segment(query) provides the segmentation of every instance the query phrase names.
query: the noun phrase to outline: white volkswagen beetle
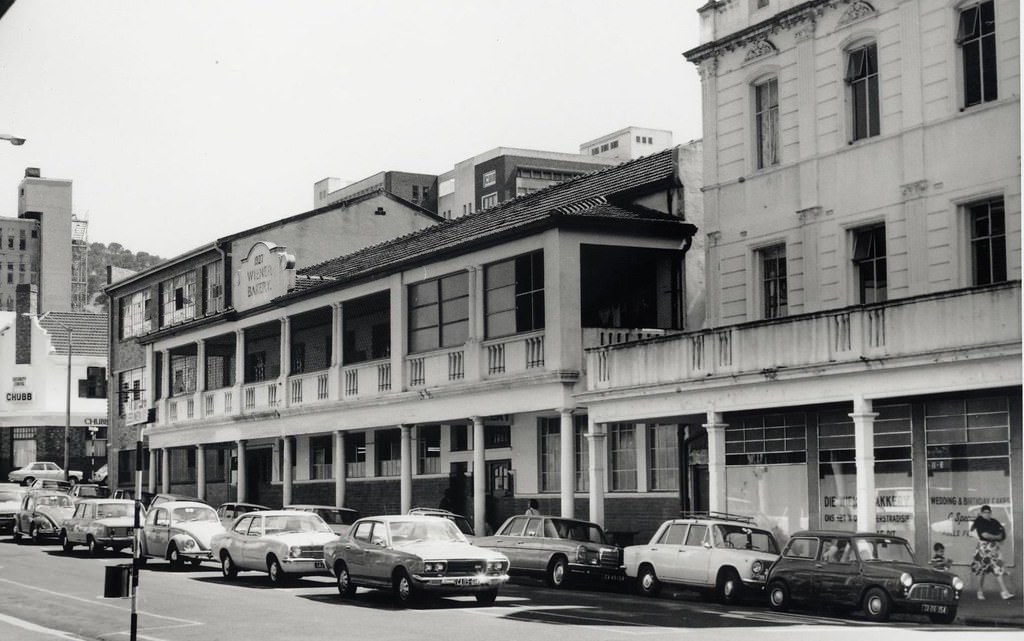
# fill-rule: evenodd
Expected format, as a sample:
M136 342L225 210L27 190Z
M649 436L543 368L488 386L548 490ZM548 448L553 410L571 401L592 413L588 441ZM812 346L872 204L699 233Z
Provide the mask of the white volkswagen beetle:
M170 501L153 508L147 513L143 531L142 558L155 558L168 560L172 565L180 567L187 561L197 566L204 560L212 559L210 548L211 538L217 533L225 530L213 508L205 504L192 501Z

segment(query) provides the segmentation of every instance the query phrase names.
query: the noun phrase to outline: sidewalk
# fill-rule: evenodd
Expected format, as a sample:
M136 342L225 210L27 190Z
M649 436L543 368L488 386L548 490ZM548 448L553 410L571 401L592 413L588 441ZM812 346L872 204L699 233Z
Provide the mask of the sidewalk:
M987 625L1004 627L1009 626L1024 628L1024 599L1019 593L1009 600L1000 599L998 590L992 590L986 593L986 600L980 600L976 599L976 591L965 589L962 594L956 623L981 626Z

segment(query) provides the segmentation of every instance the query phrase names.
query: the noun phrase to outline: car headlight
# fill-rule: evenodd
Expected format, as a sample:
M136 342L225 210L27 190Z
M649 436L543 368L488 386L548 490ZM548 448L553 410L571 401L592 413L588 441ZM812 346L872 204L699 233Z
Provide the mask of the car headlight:
M765 568L763 562L760 560L755 560L751 565L751 570L752 574L756 575L760 575L764 573Z
M507 562L502 560L497 561L487 561L487 573L505 573L507 566Z
M906 588L910 588L913 584L913 577L908 573L902 573L900 577L900 583Z
M445 572L446 568L446 561L426 561L424 564L424 571L428 573L435 573L440 574Z
M291 546L289 549L289 557L294 558L300 557L302 554L302 549L298 546Z
M187 537L182 541L181 548L182 551L191 551L196 549L199 547L197 542L193 538Z
M952 580L952 586L955 590L960 591L964 588L964 583L962 579L958 576L954 576Z

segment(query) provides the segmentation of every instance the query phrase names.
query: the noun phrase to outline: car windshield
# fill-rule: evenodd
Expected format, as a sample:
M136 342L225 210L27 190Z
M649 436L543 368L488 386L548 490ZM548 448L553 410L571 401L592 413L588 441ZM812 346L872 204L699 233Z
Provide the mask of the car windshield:
M907 543L898 540L883 538L854 538L854 545L861 560L865 562L906 563L916 563L915 559Z
M37 500L37 506L64 507L72 508L72 503L69 497L65 495L49 495L47 496L40 496Z
M320 516L326 523L338 525L351 525L359 517L356 513L343 510L317 509L316 514Z
M97 508L97 518L101 518L123 517L132 515L130 511L131 505L123 503L105 503L99 505Z
M755 550L778 554L778 547L774 538L769 532L740 525L720 524L713 529L713 534L716 546L726 548Z
M79 486L78 495L81 497L89 497L104 498L108 494L106 489L98 486Z
M314 514L297 514L293 515L277 515L265 517L265 534L277 534L294 532L331 533L332 531L323 520Z
M421 541L462 542L466 542L465 538L455 525L448 519L438 519L407 521L393 521L389 523L389 527L392 543L398 545Z
M219 519L215 511L210 507L185 506L174 508L172 512L172 520L176 522L219 522Z
M607 542L601 529L597 525L559 519L551 519L550 523L550 527L545 530L553 530L553 532L546 531L546 536L567 539L576 541L597 543L602 544Z

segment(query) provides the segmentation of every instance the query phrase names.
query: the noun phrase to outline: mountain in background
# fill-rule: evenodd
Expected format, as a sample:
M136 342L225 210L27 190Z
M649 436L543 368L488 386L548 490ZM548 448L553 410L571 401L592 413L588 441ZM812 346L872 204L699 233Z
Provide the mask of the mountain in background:
M106 244L98 243L89 243L88 252L88 287L89 301L86 311L97 313L107 313L107 296L101 291L107 284L107 266L140 272L165 261L162 257L143 252L136 253L115 242Z

